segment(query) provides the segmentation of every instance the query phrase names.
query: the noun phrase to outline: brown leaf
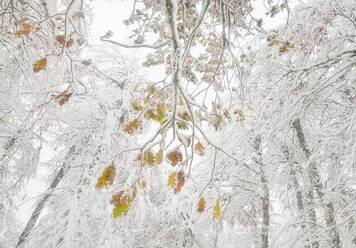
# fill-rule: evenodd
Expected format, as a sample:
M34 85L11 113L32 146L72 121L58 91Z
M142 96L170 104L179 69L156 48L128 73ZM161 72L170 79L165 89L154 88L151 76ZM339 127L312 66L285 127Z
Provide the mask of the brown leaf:
M60 106L61 106L67 102L72 95L74 93L68 93L66 89L65 91L64 91L55 97L54 99L58 99L59 100L58 102Z
M170 162L172 166L176 166L178 163L182 162L183 158L183 157L182 153L178 150L174 150L176 151L173 151L167 154L166 157Z
M66 48L70 48L74 43L73 39L71 39L67 41L66 44Z
M130 122L127 125L126 123L125 130L128 134L132 135L134 131L140 127L142 123L142 121L138 121L138 119L134 119L134 120Z
M41 59L40 59L36 61L35 62L33 65L33 71L36 73L40 71L45 69L47 65L47 58L43 58Z
M58 35L55 37L57 42L62 45L64 45L65 39L64 35Z
M28 39L30 32L30 31L32 27L31 25L26 23L26 21L30 20L28 18L24 18L20 20L19 19L20 28L21 26L20 30L16 31L14 34L15 36L20 37L21 35L25 35Z
M183 187L185 182L184 175L183 171L179 171L181 172L178 172L177 179L178 182L176 188L174 190L174 194L176 194L181 191L182 187Z
M155 162L155 159L153 154L151 153L153 152L147 151L145 153L144 151L144 156L143 160L145 165L146 163L151 166L153 166Z
M203 145L199 142L197 144L196 142L194 149L199 152L199 155L202 156L204 155L204 151L205 149Z
M110 204L115 204L120 201L121 196L123 195L124 191L119 191L121 192L115 193L116 194L112 195L112 200L111 198Z
M92 63L91 59L87 59L89 60L83 60L81 63L82 65L87 66L91 64Z

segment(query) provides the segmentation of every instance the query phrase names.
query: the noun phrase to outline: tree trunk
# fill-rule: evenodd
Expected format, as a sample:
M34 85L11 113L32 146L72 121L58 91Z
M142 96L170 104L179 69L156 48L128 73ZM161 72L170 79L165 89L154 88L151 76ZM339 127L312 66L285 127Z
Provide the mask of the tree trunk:
M260 136L257 136L254 141L254 149L255 147L257 153L257 157L256 161L259 165L260 167L260 179L262 184L263 190L263 194L261 198L262 202L262 218L261 239L261 248L268 248L269 246L269 236L270 216L269 209L270 205L269 186L268 178L266 177L264 169L265 166L264 166L262 158L262 151L260 146L261 144L261 140Z
M332 248L341 248L341 243L340 238L336 223L335 214L334 208L332 202L326 199L322 187L320 176L315 162L309 162L311 155L311 153L307 147L303 131L300 123L300 119L298 119L293 122L293 126L297 132L297 136L301 147L307 159L309 164L307 168L308 176L312 187L315 191L317 196L323 207L325 217L325 221L330 233L332 240ZM313 198L312 197L313 192L312 191L308 193L309 197Z
M36 223L45 205L52 194L53 190L55 189L62 179L65 173L66 162L62 165L62 167L56 174L52 182L48 188L46 192L42 198L38 203L29 220L27 223L25 228L21 234L17 243L16 248L20 248L24 243L27 239L32 230ZM65 162L66 160L67 161L69 156L74 152L75 146L72 146L69 151L67 156L66 157Z

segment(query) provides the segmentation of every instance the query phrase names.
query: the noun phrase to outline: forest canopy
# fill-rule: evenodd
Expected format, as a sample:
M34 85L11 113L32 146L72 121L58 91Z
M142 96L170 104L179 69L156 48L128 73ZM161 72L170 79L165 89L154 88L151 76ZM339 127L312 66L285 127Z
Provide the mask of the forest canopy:
M100 1L82 0L0 0L0 248L51 247L101 248L125 247L189 247L193 248L226 247L267 248L350 248L356 245L356 1L350 0L130 0L114 2L128 17L114 24L129 31L118 40L115 32L102 25L100 35L93 34L92 24ZM31 198L33 180L45 186L42 192ZM28 219L20 219L22 206L29 202ZM136 51L140 58L129 55L126 50ZM105 1L109 5L115 1Z

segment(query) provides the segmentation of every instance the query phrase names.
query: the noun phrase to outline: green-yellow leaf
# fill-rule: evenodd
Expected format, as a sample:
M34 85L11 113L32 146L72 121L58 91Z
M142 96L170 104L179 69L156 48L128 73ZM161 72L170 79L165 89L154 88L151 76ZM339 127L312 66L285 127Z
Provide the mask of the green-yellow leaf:
M198 210L196 210L200 213L204 212L205 208L206 201L205 200L203 197L201 197L198 203Z
M156 153L155 158L156 162L158 165L162 163L163 161L163 150L160 150Z
M219 198L216 202L216 204L214 208L214 210L213 217L217 219L220 217L221 211L219 200Z
M173 189L176 183L175 181L176 173L177 172L173 172L169 177L168 182L168 186L172 187Z
M113 211L112 213L114 218L121 217L124 215L126 216L127 212L128 212L131 205L132 200L131 199L128 195L127 197L122 198L120 202L117 202L117 203L113 209Z

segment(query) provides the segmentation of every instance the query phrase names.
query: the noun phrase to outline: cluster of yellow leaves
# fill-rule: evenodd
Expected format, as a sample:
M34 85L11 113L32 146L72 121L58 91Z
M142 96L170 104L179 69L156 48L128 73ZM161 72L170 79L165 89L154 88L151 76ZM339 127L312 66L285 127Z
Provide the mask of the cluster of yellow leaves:
M143 155L143 165L145 165L147 164L151 166L158 165L162 163L163 161L163 150L159 150L155 155L150 151L145 151ZM140 153L136 159L140 161L142 158L141 154Z
M197 211L200 213L204 212L206 205L205 207L206 202L204 198L202 197L201 197L198 203L198 207Z
M168 186L169 186L174 189L174 194L180 193L183 187L185 182L184 173L183 171L179 171L178 174L175 172L172 173L169 177L168 182Z
M47 58L43 58L41 59L40 59L36 61L35 62L33 65L33 71L36 73L40 71L45 69L47 65Z
M169 161L172 166L175 166L181 162L182 162L183 158L183 157L182 153L178 150L176 150L171 152L166 155L167 160Z
M103 172L102 176L97 179L96 189L97 187L98 189L108 185L112 185L113 182L115 177L115 166L113 165L109 165L111 166L106 167Z
M55 97L55 99L57 99L60 106L61 106L67 102L72 95L74 93L68 93L66 89L65 91L64 91Z
M128 134L132 135L136 129L138 129L142 124L142 122L137 119L134 119L134 120L130 122L125 126L125 130Z
M31 25L26 23L29 19L27 18L23 18L19 20L18 23L20 25L20 29L13 34L17 37L21 37L21 35L25 35L28 39L30 32L30 31L32 27Z
M197 144L196 142L194 149L199 152L199 155L202 156L204 155L204 151L205 149L203 145L199 142Z
M65 39L64 35L58 35L55 37L57 42L61 45L64 46L64 43L66 48L70 48L74 43L73 39L71 37L69 40L65 41Z

